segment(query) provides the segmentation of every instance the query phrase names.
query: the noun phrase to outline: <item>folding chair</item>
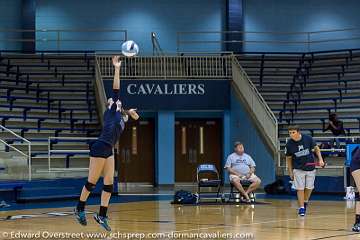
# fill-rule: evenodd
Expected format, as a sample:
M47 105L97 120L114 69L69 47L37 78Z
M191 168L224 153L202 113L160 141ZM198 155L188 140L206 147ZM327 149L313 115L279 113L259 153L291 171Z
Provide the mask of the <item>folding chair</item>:
M230 192L228 201L230 201L228 202L235 200L233 201L239 202L241 197L240 198L240 194L232 183L230 181ZM240 180L240 182L245 191L252 183L248 180ZM249 197L253 199L254 202L255 200L255 195L252 191L249 195ZM234 190L235 188L235 192Z
M221 180L218 172L215 165L213 164L200 164L197 168L197 174L196 174L198 186L198 201L200 201L200 199L216 200L216 202L223 199L220 196L221 184ZM217 188L216 197L203 197L200 195L205 194L215 193L213 191L209 191L201 192L201 188L211 188L209 187L213 187Z

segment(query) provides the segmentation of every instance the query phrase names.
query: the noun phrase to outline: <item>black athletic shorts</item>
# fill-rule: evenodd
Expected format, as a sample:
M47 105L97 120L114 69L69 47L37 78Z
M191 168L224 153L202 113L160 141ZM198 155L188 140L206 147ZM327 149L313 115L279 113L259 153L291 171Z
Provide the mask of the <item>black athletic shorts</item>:
M360 169L360 160L356 159L355 159L351 161L350 166L350 171L352 172L356 170Z
M90 147L90 157L96 157L107 158L113 155L113 149L111 145L106 143L102 141L96 140L96 141L89 143Z

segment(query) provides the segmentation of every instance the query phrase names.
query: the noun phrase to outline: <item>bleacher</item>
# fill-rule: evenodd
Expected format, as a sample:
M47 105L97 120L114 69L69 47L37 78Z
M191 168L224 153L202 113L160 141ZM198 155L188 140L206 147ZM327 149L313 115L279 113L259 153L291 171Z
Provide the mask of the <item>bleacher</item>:
M53 54L14 54L0 53L0 124L32 142L32 163L34 176L42 177L43 172L48 169L48 147L49 137L93 137L99 133L100 125L98 119L93 85L95 72L94 67L94 57L87 53L63 55ZM88 149L87 141L71 141L51 140L52 149L79 150L78 153L71 152L53 153L51 166L58 167L88 167L88 154L81 151ZM27 151L27 145L15 138L7 132L0 130L0 138L21 150ZM5 170L1 178L10 179ZM11 153L12 149L4 149Z
M311 135L315 137L329 137L333 134L329 131L323 132L324 125L328 122L329 112L336 112L339 119L344 122L344 127L348 136L352 136L359 135L360 131L360 50L354 50L350 50L326 52L318 52L306 54L292 53L268 53L264 54L254 53L250 53L238 55L239 60L245 70L275 114L279 122L279 137L282 148L285 143L285 138L288 137L287 126L290 124L299 124L303 132Z

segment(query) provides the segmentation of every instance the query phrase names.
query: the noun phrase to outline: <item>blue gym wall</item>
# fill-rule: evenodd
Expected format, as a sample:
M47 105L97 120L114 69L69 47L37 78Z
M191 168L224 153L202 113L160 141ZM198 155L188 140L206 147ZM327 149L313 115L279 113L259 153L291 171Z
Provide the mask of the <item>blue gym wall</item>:
M80 0L76 1L66 0L61 1L51 0L36 0L36 29L128 29L128 38L138 41L143 53L152 53L150 34L153 31L157 33L162 47L165 51L172 52L176 51L176 31L218 31L225 30L226 20L226 0L220 0L159 0L155 1L141 0L137 1L125 0ZM358 13L360 6L360 1L354 0L310 0L306 1L270 0L243 0L244 31L262 31L301 32L360 27L360 17ZM43 50L47 49L78 50L100 49L107 50L119 49L120 43L115 42L62 42L59 47L55 42L37 42L37 50ZM21 28L21 0L0 0L0 29L6 29ZM273 44L245 43L243 51L308 51L306 44ZM72 39L122 39L124 34L116 33L67 33L61 35L61 38ZM307 39L306 35L263 35L249 33L244 35L244 40L269 40L286 41L290 40L303 41ZM313 44L309 50L314 51L344 48L355 48L360 46L360 40L354 40L344 43L334 42L322 44ZM195 49L192 45L183 45L180 50L187 51L214 51L222 49L220 42L210 44L197 44ZM360 30L353 32L340 32L336 34L320 34L312 35L312 40L320 40L328 37L335 38L359 37ZM193 36L182 40L221 40L218 34L203 36ZM57 39L57 32L37 32L37 39ZM0 49L21 49L21 44L0 41ZM5 33L0 31L0 39L17 37L21 35L14 33ZM233 0L229 3L238 3Z
M296 32L303 32L350 28L360 27L360 16L359 12L360 6L360 1L356 0L309 0L305 1L285 0L244 0L244 31L257 31ZM246 43L244 46L244 51L307 51L307 47L303 45L275 44L268 43L266 44ZM305 35L300 36L296 35L262 35L249 33L244 35L244 40L257 40L261 39L281 41L302 41L307 39ZM337 42L322 44L314 44L310 51L317 51L333 49L360 48L360 40L348 41L344 44ZM340 38L359 37L360 31L354 32L340 32L336 34L314 34L312 40L318 40L325 39L329 37L336 38Z
M128 39L132 39L139 43L142 54L152 53L152 47L150 35L152 31L156 32L162 48L168 52L176 52L176 31L220 31L224 28L225 16L225 1L221 0L157 0L155 1L143 0L134 1L130 0L105 0L101 1L95 0L64 0L60 1L54 0L37 0L36 25L36 29L124 29L128 30ZM69 42L60 45L60 49L71 50L86 50L92 47L105 50L120 49L120 42L83 43ZM78 34L70 33L64 37L71 38L94 38L101 39L106 37L109 38L110 34L95 34L86 33ZM41 50L48 48L56 49L57 45L54 41L52 44L46 43L39 43L36 49ZM38 38L49 38L56 39L56 33L39 33ZM219 43L211 46L209 50L215 51L221 49L221 44ZM122 34L116 34L111 38L116 39L121 39Z
M20 50L22 46L20 42L15 42L3 41L7 39L12 39L21 38L21 33L17 33L11 32L13 33L3 31L1 30L16 29L21 29L21 0L0 0L0 40L1 38L0 45L0 49Z
M239 99L232 89L231 94L231 100L230 123L230 138L231 140L229 149L232 153L233 149L231 144L236 141L240 141L244 144L245 152L249 154L254 160L256 164L256 173L262 180L262 187L274 181L275 179L275 167L274 160L272 156L267 149L265 145L253 123ZM226 178L227 182L229 180Z
M156 168L155 172L156 174L155 178L157 184L164 185L170 185L174 184L175 176L175 145L174 141L175 137L175 116L174 112L170 111L159 111L157 118L157 144L156 155L157 157L155 166Z

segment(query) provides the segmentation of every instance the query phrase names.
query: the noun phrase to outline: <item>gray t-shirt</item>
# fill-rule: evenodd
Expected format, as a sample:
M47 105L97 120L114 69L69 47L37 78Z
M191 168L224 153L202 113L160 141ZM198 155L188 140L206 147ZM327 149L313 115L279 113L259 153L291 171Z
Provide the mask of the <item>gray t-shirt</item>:
M235 152L231 154L228 157L225 165L224 168L230 167L236 171L238 173L242 175L245 175L249 173L250 169L250 167L255 167L256 165L254 161L248 154L244 153L241 155L239 155Z

